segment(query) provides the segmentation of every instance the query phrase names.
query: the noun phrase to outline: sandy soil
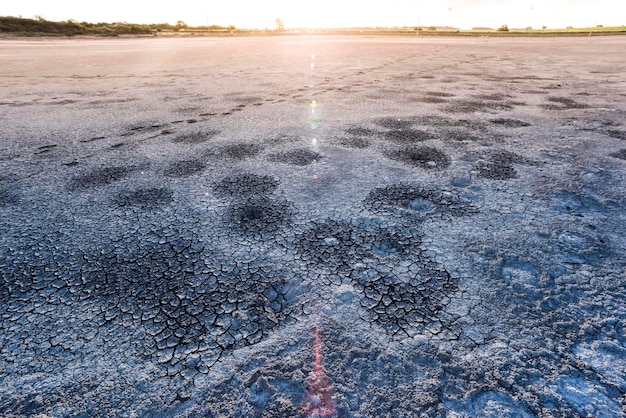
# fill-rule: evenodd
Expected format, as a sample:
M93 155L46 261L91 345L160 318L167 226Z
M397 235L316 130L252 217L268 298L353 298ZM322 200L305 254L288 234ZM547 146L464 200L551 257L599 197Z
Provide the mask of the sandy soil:
M0 40L0 415L9 416L418 417L613 417L626 415L626 125L625 37L548 39L320 37L224 39Z

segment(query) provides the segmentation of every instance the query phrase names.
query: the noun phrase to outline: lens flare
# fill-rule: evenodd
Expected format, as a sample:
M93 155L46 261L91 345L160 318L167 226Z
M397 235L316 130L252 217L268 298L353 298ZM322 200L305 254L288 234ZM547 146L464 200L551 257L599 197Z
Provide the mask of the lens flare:
M310 103L309 107L310 109L309 124L309 128L313 131L317 130L318 125L319 117L316 113L317 107L318 106L317 102L314 98ZM313 161L310 176L311 180L317 180L318 178L316 161ZM314 137L311 141L310 146L311 151L315 153L319 152L318 140ZM311 69L314 69L315 53L311 53Z
M314 359L313 368L306 383L306 393L301 408L305 417L313 418L330 417L336 416L337 411L336 402L336 397L332 383L326 374L322 363L321 348L322 344L319 326L316 326L314 334Z

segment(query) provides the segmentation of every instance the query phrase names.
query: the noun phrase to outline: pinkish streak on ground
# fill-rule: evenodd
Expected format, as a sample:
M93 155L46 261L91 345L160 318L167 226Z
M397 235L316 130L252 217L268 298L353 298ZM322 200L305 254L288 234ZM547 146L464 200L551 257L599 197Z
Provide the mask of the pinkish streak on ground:
M314 336L314 361L313 368L306 383L307 388L303 402L301 407L305 417L329 417L336 416L336 401L332 383L328 377L323 367L321 353L321 339L319 327L316 326Z

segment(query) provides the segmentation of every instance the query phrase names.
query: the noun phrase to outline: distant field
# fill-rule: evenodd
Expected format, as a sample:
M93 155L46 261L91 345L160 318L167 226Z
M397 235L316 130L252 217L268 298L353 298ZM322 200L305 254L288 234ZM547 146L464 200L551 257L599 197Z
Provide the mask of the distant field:
M27 19L15 17L0 17L0 36L20 36L24 37L43 36L99 36L108 37L148 35L157 36L259 36L317 34L340 35L410 36L505 36L509 37L532 36L577 36L593 34L598 35L613 35L626 34L626 26L596 27L589 28L533 29L517 29L513 28L507 31L494 30L459 30L448 28L422 27L417 31L417 27L389 28L347 28L325 29L289 29L285 31L279 31L268 29L238 29L233 26L225 27L214 25L210 26L190 27L180 21L175 25L165 23L153 24L137 24L124 22L100 23L78 22L70 19L62 22L48 21L44 19Z

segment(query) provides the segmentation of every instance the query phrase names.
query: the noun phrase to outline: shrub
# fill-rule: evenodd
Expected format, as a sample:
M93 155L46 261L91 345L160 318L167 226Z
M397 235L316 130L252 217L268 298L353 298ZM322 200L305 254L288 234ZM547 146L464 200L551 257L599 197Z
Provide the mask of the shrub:
M503 25L497 29L497 31L508 32L509 30L508 25L505 24Z

